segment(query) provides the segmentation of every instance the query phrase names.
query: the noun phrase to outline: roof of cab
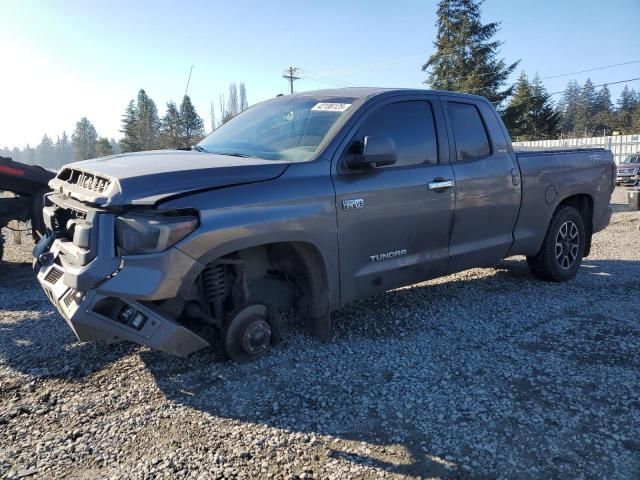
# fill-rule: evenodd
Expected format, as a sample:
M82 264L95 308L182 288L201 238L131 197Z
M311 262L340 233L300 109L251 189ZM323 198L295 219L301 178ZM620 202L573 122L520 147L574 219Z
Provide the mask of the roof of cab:
M383 94L415 94L430 93L471 98L479 100L487 101L485 97L458 92L445 91L426 89L394 88L364 87L343 87L345 88L325 89L294 93L293 96L310 96L341 97L367 98Z

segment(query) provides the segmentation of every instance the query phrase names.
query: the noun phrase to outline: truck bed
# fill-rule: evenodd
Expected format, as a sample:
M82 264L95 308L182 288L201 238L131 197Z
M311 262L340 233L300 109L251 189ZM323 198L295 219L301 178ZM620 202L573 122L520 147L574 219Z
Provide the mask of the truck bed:
M593 233L606 226L609 198L613 188L612 180L613 156L611 151L600 148L576 148L574 149L547 149L515 150L521 176L521 206L514 232L514 242L511 254L521 254L532 255L536 253L542 243L552 215L560 201L576 195L588 195L592 210Z

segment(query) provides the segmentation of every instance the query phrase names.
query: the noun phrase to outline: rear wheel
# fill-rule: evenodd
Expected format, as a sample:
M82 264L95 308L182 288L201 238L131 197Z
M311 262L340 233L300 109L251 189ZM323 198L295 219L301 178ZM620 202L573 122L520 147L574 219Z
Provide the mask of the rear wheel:
M586 237L584 223L581 215L575 208L568 206L562 206L553 217L540 250L535 256L527 256L527 262L530 269L535 276L544 280L558 282L566 281L575 277L580 266L584 254Z

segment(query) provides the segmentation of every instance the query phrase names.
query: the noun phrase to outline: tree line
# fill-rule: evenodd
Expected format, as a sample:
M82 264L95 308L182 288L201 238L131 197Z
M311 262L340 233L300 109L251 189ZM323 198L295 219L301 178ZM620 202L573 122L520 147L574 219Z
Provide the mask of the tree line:
M34 148L27 144L23 149L15 148L0 148L0 156L8 156L19 162L39 165L47 168L56 169L69 162L123 153L159 149L186 149L198 143L205 135L204 121L197 112L189 96L185 94L179 106L173 100L167 103L165 114L160 119L155 102L149 97L145 90L140 89L136 98L128 103L121 120L121 128L122 138L118 141L99 136L95 127L85 116L77 122L70 139L65 131L54 141L45 133L40 143ZM247 92L245 83L232 83L229 87L228 97L223 94L219 96L219 111L217 115L213 105L210 112L211 120L211 130L226 122L248 107Z
M565 137L584 137L604 135L616 132L623 134L640 132L640 95L626 85L614 107L609 90L605 84L598 91L589 78L581 86L575 79L569 82L559 101L555 103L537 73L531 79L523 71L513 85L507 85L507 79L518 67L519 61L507 62L500 57L499 51L503 42L495 38L500 28L500 22L482 23L481 18L481 0L442 0L438 3L434 52L421 67L428 74L425 83L436 89L465 92L485 96L496 105L513 138L519 140L532 140Z
M85 116L78 121L70 140L65 130L54 142L46 133L39 144L34 148L28 144L22 149L15 147L11 150L7 147L0 148L0 156L7 156L16 161L28 164L39 165L46 168L56 169L63 165L74 161L111 155L121 152L118 142L114 138L99 137L94 125Z
M501 27L499 22L483 23L481 19L481 0L440 0L437 8L436 35L433 52L422 66L422 71L428 73L425 83L435 89L464 92L482 95L495 104L514 140L532 140L565 137L585 137L612 134L640 133L640 94L626 86L614 105L607 85L597 88L589 78L582 85L572 79L556 103L537 73L531 77L522 71L514 84L508 85L508 79L518 67L520 61L508 62L499 55L503 41L495 39ZM188 95L184 96L179 106L173 101L168 102L164 116L160 118L154 102L142 88L136 98L129 102L122 118L122 138L118 141L98 136L92 124L84 117L78 122L70 141L65 132L54 142L46 135L35 149L27 145L25 149L0 150L0 155L9 155L17 160L56 168L65 162L118 153L155 149L188 148L198 142L205 134L204 122L197 112ZM248 107L246 85L232 83L227 94L219 95L217 109L212 100L210 111L210 130L214 129Z

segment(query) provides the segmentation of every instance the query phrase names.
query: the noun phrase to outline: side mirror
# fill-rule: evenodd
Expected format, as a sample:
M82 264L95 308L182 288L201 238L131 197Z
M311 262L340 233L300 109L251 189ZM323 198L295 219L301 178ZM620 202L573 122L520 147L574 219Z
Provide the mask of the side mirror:
M362 148L362 153L351 154L347 161L347 165L351 168L378 167L395 164L397 160L395 145L392 137L378 136L365 136Z

